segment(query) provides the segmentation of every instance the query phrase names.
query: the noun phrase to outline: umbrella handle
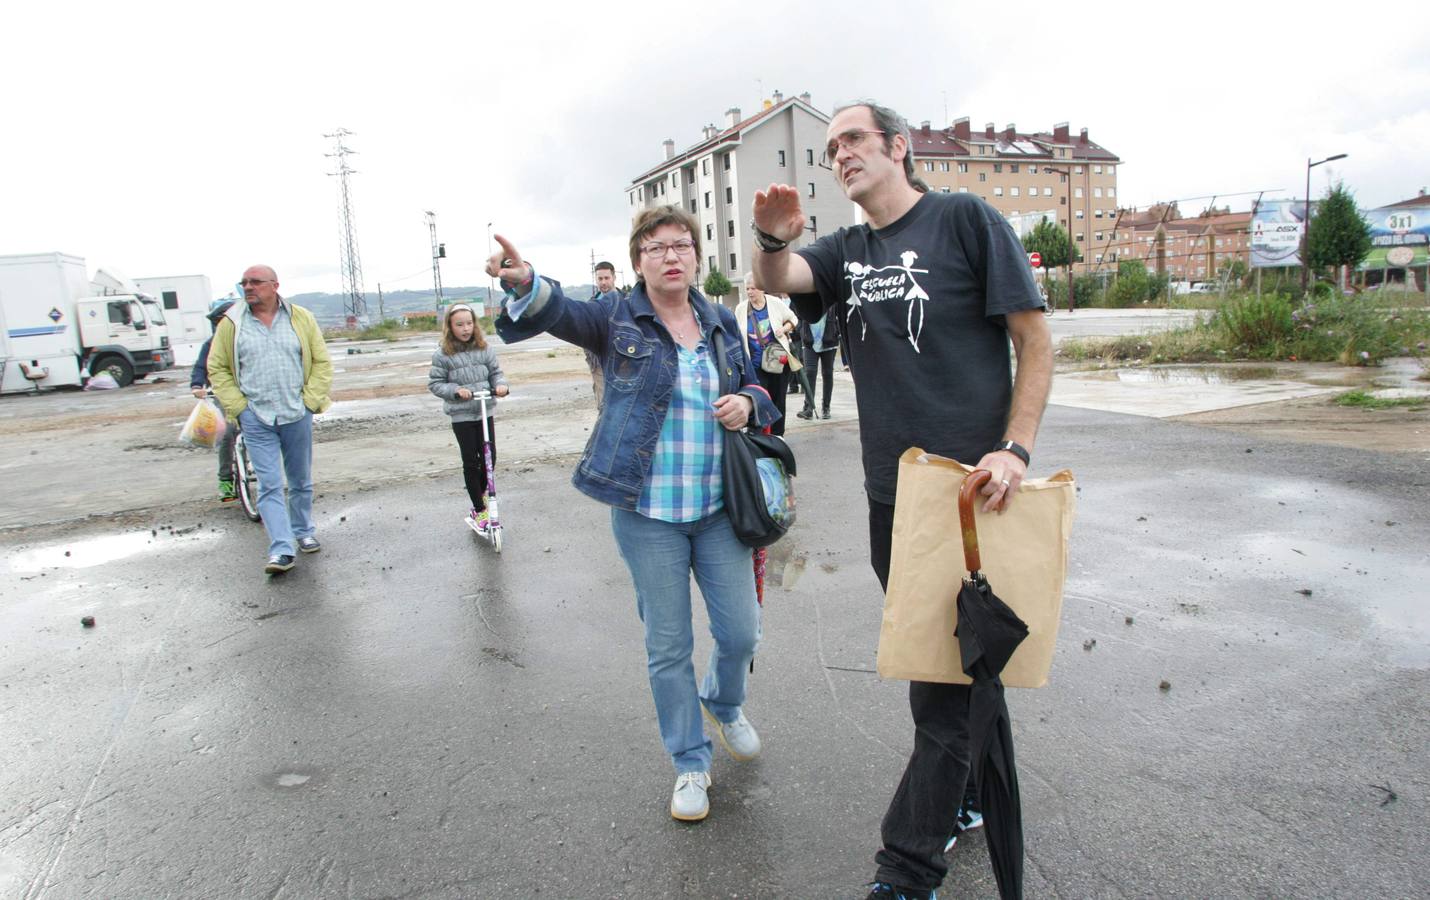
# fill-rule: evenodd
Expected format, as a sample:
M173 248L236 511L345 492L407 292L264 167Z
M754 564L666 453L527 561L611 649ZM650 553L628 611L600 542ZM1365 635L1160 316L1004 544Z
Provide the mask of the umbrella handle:
M958 504L966 568L971 573L978 573L981 568L981 564L973 505L980 489L991 479L992 473L986 470L975 470L967 476L960 490Z

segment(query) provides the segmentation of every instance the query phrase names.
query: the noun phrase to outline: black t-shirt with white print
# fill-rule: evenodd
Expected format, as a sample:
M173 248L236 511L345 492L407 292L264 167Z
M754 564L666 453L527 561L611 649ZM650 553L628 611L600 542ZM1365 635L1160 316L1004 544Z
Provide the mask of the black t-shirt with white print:
M1002 438L1012 395L1011 358L1003 314L1043 307L1024 249L1009 223L986 202L969 194L925 194L902 218L880 230L861 224L837 231L798 251L813 270L817 293L792 297L798 317L814 321L830 307L838 314L855 384L867 492L874 501L894 503L898 457L912 445L973 465Z

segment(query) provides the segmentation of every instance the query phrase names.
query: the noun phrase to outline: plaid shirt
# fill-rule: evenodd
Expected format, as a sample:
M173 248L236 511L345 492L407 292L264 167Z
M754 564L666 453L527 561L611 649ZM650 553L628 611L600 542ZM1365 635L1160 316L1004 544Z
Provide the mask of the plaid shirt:
M687 522L699 520L721 508L723 501L723 484L721 478L722 427L713 416L713 405L719 394L718 373L703 339L693 351L677 345L679 364L671 402L661 429L647 481L636 508L637 512L650 518L670 522Z
M285 304L281 303L270 327L266 327L245 308L240 318L237 343L238 369L241 389L255 415L264 423L276 426L301 421L306 413L302 397L304 382L301 344Z

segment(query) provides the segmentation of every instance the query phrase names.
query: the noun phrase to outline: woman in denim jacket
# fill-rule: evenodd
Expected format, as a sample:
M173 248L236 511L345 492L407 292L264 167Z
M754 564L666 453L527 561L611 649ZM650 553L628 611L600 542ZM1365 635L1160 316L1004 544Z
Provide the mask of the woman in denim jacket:
M545 331L594 353L601 360L606 389L598 420L571 480L578 490L610 506L614 537L633 578L638 613L644 623L649 677L662 739L678 773L669 809L675 819L697 822L708 814L712 744L703 731L702 716L734 759L746 760L760 753L759 737L743 713L748 669L761 633L750 551L736 539L723 505L720 429L769 424L779 416L744 355L742 338L731 311L711 303L695 289L701 248L697 223L678 207L664 206L643 212L634 222L628 246L638 282L631 295L584 302L567 299L557 282L540 277L508 240L497 235L502 251L488 260L487 273L500 279L508 295L496 329L508 344ZM715 644L704 679L697 691L692 660L693 638L690 586L692 572L704 599ZM719 386L722 374L743 386L738 393L721 395ZM725 358L716 360L713 330L722 329Z

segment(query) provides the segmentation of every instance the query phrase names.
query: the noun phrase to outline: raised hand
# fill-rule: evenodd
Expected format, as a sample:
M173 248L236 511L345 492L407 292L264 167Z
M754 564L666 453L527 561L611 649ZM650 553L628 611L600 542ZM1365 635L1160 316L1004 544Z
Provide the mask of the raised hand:
M805 226L805 217L801 209L798 189L787 185L772 184L764 191L756 191L753 203L753 216L756 226L762 231L781 240L793 241L803 233Z
M500 252L490 256L485 267L488 275L498 279L505 285L518 287L530 281L532 272L514 245L501 235L497 234L492 236L500 247Z

